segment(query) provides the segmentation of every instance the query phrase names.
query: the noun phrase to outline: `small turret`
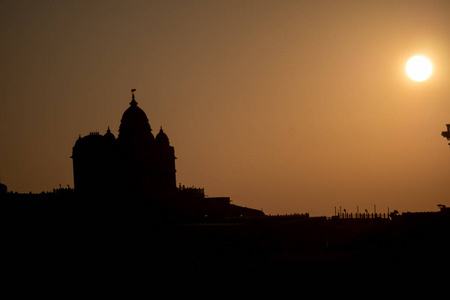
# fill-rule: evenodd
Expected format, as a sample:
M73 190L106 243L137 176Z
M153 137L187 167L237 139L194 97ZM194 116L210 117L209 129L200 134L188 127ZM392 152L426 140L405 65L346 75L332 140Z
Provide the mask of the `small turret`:
M103 136L109 140L115 140L115 137L110 130L109 125L106 133L106 134Z
M168 137L164 132L161 125L161 127L159 133L157 134L155 139L156 145L161 146L167 147L171 145L170 144Z

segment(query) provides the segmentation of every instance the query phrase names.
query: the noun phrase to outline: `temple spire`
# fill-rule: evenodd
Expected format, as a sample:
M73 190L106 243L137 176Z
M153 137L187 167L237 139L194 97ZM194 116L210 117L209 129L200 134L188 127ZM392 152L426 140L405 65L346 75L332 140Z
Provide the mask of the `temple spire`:
M135 98L134 91L135 93L136 89L131 89L132 95L132 102L131 100L130 105L135 106L138 104L135 100Z

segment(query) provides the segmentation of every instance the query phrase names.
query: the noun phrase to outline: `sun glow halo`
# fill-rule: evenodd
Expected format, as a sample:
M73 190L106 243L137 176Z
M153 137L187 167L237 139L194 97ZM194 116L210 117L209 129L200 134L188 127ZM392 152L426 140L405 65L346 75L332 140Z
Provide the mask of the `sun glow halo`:
M412 80L417 81L423 81L427 79L428 79L432 72L432 66L430 61L426 58L422 56L415 56L411 58L407 61L406 68L406 72L407 74Z

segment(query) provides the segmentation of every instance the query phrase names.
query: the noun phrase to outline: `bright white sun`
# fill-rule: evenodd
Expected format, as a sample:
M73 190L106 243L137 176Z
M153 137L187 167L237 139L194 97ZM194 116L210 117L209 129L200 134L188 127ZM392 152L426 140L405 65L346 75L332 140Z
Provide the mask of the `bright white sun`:
M430 61L426 58L422 56L415 56L411 58L410 58L406 65L406 72L407 74L412 80L417 81L423 81L427 79L431 75L432 71L432 66Z

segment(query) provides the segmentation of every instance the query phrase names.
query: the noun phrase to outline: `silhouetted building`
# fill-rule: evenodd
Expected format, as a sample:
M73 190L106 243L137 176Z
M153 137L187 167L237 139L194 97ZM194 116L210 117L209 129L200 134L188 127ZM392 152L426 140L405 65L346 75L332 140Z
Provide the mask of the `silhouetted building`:
M120 193L157 196L172 194L176 191L175 162L174 148L170 145L168 137L161 128L159 133L154 138L147 116L138 105L133 92L129 108L123 114L120 125L118 139L111 133L109 126L105 135L101 135L97 132L92 132L84 137L79 137L74 146L72 156L73 162L75 193L80 194L91 194Z
M72 155L73 163L74 178L75 190L80 194L84 194L88 193L92 194L105 193L105 191L114 191L117 187L118 172L117 168L118 156L118 152L117 141L109 129L105 135L101 135L97 132L92 132L87 136L83 137L79 137L74 146Z
M2 196L6 195L7 191L7 186L1 183L0 184L0 197L4 197Z
M74 177L74 191L76 195L94 201L91 203L102 205L115 198L120 198L126 201L133 199L139 199L144 200L144 207L149 208L153 216L165 210L169 210L172 214L184 219L205 219L244 216L259 216L264 215L261 211L233 205L228 197L217 197L211 198L205 197L203 189L195 188L176 187L175 150L170 144L168 136L161 127L155 138L146 114L138 105L133 92L132 99L129 106L123 114L119 128L119 133L117 139L108 128L104 136L97 132L92 132L84 137L79 137L74 146L72 154Z

